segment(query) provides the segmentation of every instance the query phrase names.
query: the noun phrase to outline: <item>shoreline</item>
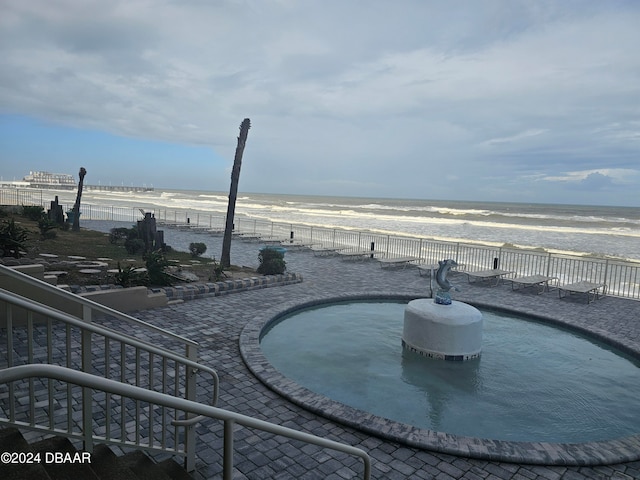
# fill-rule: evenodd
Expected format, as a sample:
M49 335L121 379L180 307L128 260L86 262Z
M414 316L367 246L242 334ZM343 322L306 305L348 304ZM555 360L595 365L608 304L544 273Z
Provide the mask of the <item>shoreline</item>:
M405 237L422 238L496 246L507 245L582 256L610 257L640 262L640 252L636 246L640 237L640 207L591 207L564 205L533 205L524 203L454 202L419 200L330 197L242 193L236 207L237 222L248 223L255 222L264 223L275 222L282 225L292 224L307 228L336 228ZM157 218L186 223L189 216L193 223L223 225L228 198L225 193L187 190L157 190L153 192L128 195L121 192L111 194L96 192L96 199L90 191L82 201L86 211L84 218L90 218L90 209L138 213L140 208L153 212ZM41 192L35 192L34 202L46 204L48 199L40 196ZM61 203L73 204L74 196L68 191L65 199L61 199ZM25 204L26 198L19 201L13 197L13 204Z

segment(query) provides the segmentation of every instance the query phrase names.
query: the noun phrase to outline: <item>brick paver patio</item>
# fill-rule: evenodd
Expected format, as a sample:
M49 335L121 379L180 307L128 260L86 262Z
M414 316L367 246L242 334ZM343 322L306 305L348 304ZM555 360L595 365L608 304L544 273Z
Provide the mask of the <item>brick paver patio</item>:
M288 251L286 255L288 271L302 274L304 281L293 285L255 290L193 300L159 309L139 312L135 316L200 342L200 362L217 369L221 379L220 407L350 444L365 450L371 455L374 479L459 479L476 480L631 479L640 478L640 461L605 466L583 467L545 466L475 460L411 448L346 427L305 410L279 396L255 378L245 365L240 355L239 340L244 327L254 321L266 310L331 296L366 293L427 295L430 277L420 277L416 269L381 269L377 261L350 262L334 257L316 257L307 251ZM513 291L506 285L495 287L470 285L460 276L449 279L462 290L453 294L454 299L516 309L522 312L550 316L609 338L640 356L640 302L607 297L589 305L577 298L559 299L556 291L539 295ZM243 479L330 479L361 478L362 463L356 459L239 427L236 433L236 478ZM195 477L199 479L221 478L222 424L210 420L199 425L198 470ZM258 243L233 241L232 263L257 267ZM210 252L219 250L219 240L207 237Z

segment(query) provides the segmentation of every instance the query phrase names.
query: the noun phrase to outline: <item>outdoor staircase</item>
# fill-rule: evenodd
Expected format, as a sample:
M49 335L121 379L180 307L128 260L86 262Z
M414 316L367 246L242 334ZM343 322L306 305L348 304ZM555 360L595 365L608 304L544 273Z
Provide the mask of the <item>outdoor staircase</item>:
M171 459L156 463L140 450L118 456L107 446L102 444L95 446L89 462L79 463L45 463L46 453L59 452L68 453L67 459L82 459L81 455L66 437L52 437L29 444L18 429L12 427L0 429L0 452L20 452L36 454L40 453L40 463L26 464L10 464L0 463L0 479L7 480L159 480L192 480L191 476L177 463Z

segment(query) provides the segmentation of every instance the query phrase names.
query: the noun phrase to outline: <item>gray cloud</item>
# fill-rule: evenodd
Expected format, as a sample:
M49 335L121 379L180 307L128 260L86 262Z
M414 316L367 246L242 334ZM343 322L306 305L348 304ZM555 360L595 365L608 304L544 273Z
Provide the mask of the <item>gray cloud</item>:
M335 1L320 2L270 1L114 1L34 0L27 2L3 2L0 23L0 113L32 117L65 126L98 130L129 137L189 145L207 145L224 158L232 159L239 121L249 116L253 123L247 152L255 162L243 171L243 186L251 190L344 194L408 196L534 201L575 201L576 191L558 189L559 182L531 181L561 174L610 168L640 170L637 154L640 143L640 59L638 55L640 6L626 2L490 0L454 2L409 1L400 3ZM618 185L620 202L632 202L637 183ZM584 184L607 186L606 176L594 172ZM455 178L457 191L437 185L436 178ZM172 181L187 182L179 174Z

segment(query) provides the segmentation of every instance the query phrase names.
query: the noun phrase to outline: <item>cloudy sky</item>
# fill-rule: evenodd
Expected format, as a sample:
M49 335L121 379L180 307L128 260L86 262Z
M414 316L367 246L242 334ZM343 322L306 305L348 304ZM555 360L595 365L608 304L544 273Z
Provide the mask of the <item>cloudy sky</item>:
M4 180L21 179L30 169L76 174L81 166L87 169L86 183L150 185L167 188L229 191L229 177L241 120L252 119L242 169L239 191L251 192L640 206L640 1L516 0L312 0L0 0L0 174Z

